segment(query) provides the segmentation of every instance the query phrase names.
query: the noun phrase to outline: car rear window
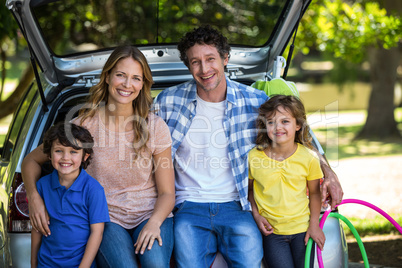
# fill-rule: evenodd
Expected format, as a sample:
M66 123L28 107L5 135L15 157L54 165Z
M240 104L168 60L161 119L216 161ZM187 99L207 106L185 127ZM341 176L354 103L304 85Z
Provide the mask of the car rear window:
M103 49L125 44L142 45L167 44L176 44L187 31L204 24L210 24L216 27L228 38L231 45L243 45L259 47L268 42L283 11L290 1L280 0L218 0L214 1L204 0L199 1L187 0L175 0L171 1L161 0L148 1L138 0L113 1L109 0L95 0L89 1L73 0L65 1L43 0L33 0L31 6L34 15L51 50L58 56L65 56L77 53Z

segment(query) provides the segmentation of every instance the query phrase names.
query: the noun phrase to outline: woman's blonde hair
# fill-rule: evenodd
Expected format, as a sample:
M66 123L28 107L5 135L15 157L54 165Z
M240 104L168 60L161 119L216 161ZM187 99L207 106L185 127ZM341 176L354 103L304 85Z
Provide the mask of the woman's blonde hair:
M258 130L256 141L257 149L262 150L271 146L272 146L272 141L267 134L266 123L267 123L267 119L271 117L278 111L279 107L282 107L288 112L296 119L296 124L301 127L296 133L295 138L295 142L299 143L311 149L313 148L312 139L309 133L310 129L307 123L306 114L304 106L302 102L298 98L294 96L277 95L272 97L259 107L259 115L256 121L256 125Z
M140 91L138 96L132 103L134 111L134 118L133 122L134 130L134 150L137 153L146 147L146 143L149 139L149 132L147 126L149 111L152 103L151 88L153 81L151 70L145 57L139 49L133 46L119 46L113 51L106 62L102 70L100 77L100 82L89 90L89 95L86 104L79 112L80 123L82 124L87 118L93 117L102 103L107 104L109 95L108 86L106 79L107 77L120 60L125 59L130 57L136 61L142 66L143 74L143 87Z

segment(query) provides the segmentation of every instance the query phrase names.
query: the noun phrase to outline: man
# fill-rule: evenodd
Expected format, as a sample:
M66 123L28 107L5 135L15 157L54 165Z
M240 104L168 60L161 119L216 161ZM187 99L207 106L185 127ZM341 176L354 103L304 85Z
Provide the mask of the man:
M160 93L155 100L155 112L164 119L170 129L172 137L172 154L175 166L176 188L176 206L174 214L175 256L178 267L208 267L212 264L218 250L222 254L229 266L238 267L259 267L263 256L261 235L250 212L251 206L247 199L248 181L247 153L253 147L256 135L255 122L259 106L267 100L265 93L245 85L232 81L225 76L224 69L228 63L230 50L227 40L221 33L209 26L202 26L185 35L178 44L181 59L188 68L193 77L191 81L167 89ZM342 196L342 191L335 174L331 173L331 178L324 186L324 191L329 185L332 196L340 200ZM325 175L331 169L327 166L322 167Z

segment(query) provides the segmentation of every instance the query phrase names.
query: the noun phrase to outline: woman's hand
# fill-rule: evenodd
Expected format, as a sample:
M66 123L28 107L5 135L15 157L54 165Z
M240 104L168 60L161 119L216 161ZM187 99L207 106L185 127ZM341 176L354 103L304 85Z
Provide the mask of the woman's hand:
M43 145L40 145L26 156L23 161L21 165L21 172L25 187L27 195L29 208L29 215L31 223L33 229L39 232L43 235L46 236L50 235L49 222L49 216L45 207L43 200L39 194L36 187L36 181L40 178L41 174L41 167L45 162L49 160L48 156L43 152Z
M149 220L142 229L135 244L134 243L135 250L135 254L144 254L145 250L146 249L151 250L155 240L158 240L159 244L159 246L162 246L162 239L160 233L160 225L156 223Z
M50 222L49 221L49 216L45 207L43 200L37 192L36 192L31 195L28 202L29 206L29 215L31 223L33 229L45 236L47 236L51 234L49 227Z

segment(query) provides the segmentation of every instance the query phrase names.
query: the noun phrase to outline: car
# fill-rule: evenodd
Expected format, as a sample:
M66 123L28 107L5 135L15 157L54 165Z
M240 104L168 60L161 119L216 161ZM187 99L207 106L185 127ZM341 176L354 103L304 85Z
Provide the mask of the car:
M16 109L5 140L1 148L0 175L1 184L0 191L0 267L30 267L30 239L31 225L29 219L28 203L21 175L21 162L26 155L41 144L44 132L52 125L59 121L74 117L84 102L90 87L98 83L101 70L112 50L117 46L125 44L135 45L144 53L150 65L155 83L151 89L154 97L165 88L191 79L191 75L185 65L181 62L176 45L184 33L202 24L211 24L227 36L232 49L229 63L225 73L233 80L250 85L259 80L270 80L280 75L275 64L279 62L297 27L298 23L311 1L307 0L272 0L268 1L242 0L234 1L225 0L211 1L205 0L177 1L144 1L138 0L116 1L96 0L92 1L24 0L7 0L6 4L19 26L27 42L35 75L35 79L25 93ZM347 246L342 227L337 219L331 217L324 227L327 240L323 255L325 267L348 267ZM213 267L225 267L225 262L222 258L217 258ZM46 165L43 169L43 174L48 174L50 170ZM324 153L316 138L315 146Z

